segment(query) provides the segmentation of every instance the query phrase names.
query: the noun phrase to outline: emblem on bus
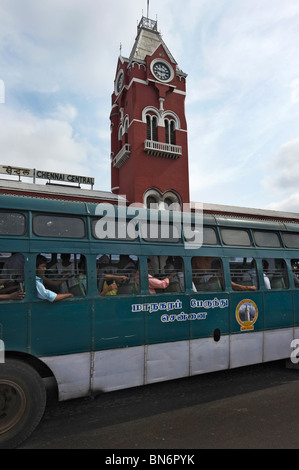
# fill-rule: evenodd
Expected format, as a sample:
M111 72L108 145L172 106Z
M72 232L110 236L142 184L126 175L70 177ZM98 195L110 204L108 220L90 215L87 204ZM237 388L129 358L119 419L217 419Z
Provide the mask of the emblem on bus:
M254 330L254 324L258 317L258 309L256 303L249 299L245 299L240 301L236 308L235 315L236 315L236 319L241 326L240 330L245 331Z

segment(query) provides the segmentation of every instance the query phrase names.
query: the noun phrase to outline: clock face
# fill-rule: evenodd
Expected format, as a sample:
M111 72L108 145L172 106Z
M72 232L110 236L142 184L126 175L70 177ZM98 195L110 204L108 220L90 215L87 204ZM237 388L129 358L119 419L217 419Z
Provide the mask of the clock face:
M117 92L119 93L121 89L123 84L123 80L124 76L123 71L121 71L117 80Z
M170 79L171 73L169 66L167 65L163 62L155 62L152 69L154 74L159 80L164 81L165 81Z

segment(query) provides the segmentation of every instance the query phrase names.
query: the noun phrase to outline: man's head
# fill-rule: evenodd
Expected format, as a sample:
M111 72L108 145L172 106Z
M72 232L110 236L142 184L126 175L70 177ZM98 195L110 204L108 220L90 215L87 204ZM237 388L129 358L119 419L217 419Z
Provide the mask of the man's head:
M42 276L44 275L47 268L47 258L42 255L38 255L36 259L36 274L40 276Z

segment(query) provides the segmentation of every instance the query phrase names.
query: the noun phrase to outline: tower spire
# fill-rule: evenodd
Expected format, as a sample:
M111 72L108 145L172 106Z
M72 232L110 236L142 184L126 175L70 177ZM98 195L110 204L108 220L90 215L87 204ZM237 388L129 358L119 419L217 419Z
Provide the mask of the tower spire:
M149 18L149 0L147 0L147 18Z

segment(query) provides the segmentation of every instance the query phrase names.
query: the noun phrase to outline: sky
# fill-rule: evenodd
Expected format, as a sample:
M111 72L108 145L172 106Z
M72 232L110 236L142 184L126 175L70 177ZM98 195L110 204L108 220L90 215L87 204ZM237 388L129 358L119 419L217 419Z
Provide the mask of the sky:
M186 116L188 128L190 200L200 202L299 212L299 0L150 0L149 17L156 20L164 41L182 70L187 74ZM95 189L110 191L110 123L111 99L119 53L128 58L135 41L138 23L147 10L147 0L33 0L0 0L0 164L95 177Z

